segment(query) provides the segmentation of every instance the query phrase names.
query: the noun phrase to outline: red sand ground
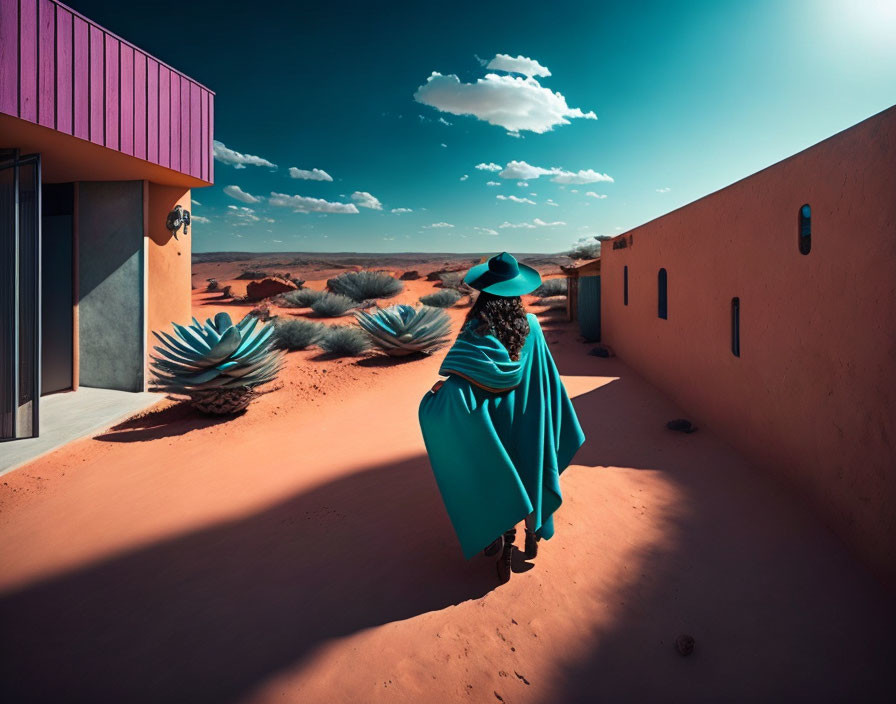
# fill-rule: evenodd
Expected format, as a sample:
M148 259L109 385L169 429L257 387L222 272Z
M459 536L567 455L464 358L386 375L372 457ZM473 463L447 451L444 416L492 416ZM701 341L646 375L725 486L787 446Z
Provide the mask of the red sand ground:
M498 587L493 562L484 556L464 562L429 468L416 419L418 401L435 380L441 356L397 363L377 357L331 361L314 351L290 352L280 388L259 398L246 414L228 421L202 417L171 401L94 438L78 441L0 480L0 697L3 701L168 702L475 702L893 700L893 602L816 521L706 429L687 436L669 432L664 422L683 414L617 359L595 359L554 311L543 311L545 329L589 440L562 479L566 500L557 516L557 533L529 563L518 554L511 583ZM225 309L238 317L249 307L221 306L210 293L194 294L197 318ZM672 647L681 632L696 637L695 654L683 659ZM413 301L433 286L418 280L398 300Z

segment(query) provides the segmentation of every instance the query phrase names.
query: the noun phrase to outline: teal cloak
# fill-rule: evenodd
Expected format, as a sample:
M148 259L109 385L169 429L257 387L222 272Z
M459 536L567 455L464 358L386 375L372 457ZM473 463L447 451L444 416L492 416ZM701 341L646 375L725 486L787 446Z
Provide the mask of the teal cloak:
M558 478L586 439L553 360L536 316L528 313L530 331L518 361L511 360L505 346L494 336L475 333L472 324L465 325L438 372L448 378L437 391L427 391L419 407L420 425L434 475L465 557L472 557L503 533L531 514L535 530L545 540L554 534L552 515L563 502Z

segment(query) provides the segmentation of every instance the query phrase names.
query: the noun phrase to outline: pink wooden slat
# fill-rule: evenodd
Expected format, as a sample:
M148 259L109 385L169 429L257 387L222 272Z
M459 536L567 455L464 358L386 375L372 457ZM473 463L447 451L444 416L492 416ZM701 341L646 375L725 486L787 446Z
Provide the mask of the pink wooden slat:
M55 5L49 0L38 0L38 120L41 125L54 128L56 123L55 108L56 77L55 70Z
M73 96L74 112L73 121L74 135L83 139L90 139L90 93L89 88L90 62L88 25L84 20L78 17L73 17L73 35L74 41L73 62L74 68L73 79Z
M56 129L67 134L73 134L73 15L67 9L56 5Z
M104 144L105 120L104 52L104 36L101 30L91 25L89 29L89 90L90 94L89 109L89 140L98 144Z
M134 155L142 159L147 159L147 102L146 98L147 76L146 56L141 52L135 52L134 59Z
M202 116L200 87L196 84L191 82L190 87L190 159L190 174L196 177L201 177L201 122Z
M171 91L170 116L170 127L171 145L170 168L180 171L181 166L181 128L180 115L181 97L180 87L181 77L177 74L171 71L170 76Z
M214 158L213 153L214 131L214 95L210 93L208 95L209 108L208 115L208 143L209 147L208 168L208 181L213 184L214 180Z
M130 155L134 155L134 52L133 48L121 42L120 50L120 151Z
M0 0L0 112L15 116L19 115L18 102L18 87L19 83L18 66L18 3L14 0Z
M159 63L151 58L147 57L147 160L154 163L160 163L159 146L160 103L159 94Z
M180 132L181 148L180 171L186 173L190 173L190 126L191 122L190 115L190 88L188 80L181 76L180 79Z
M19 18L20 53L19 58L19 117L36 123L38 115L38 92L37 78L38 74L37 55L38 42L37 35L37 0L21 0Z
M105 146L118 150L120 143L119 133L120 127L120 89L119 80L120 67L119 63L120 57L120 41L116 38L107 34L105 40Z
M208 181L208 163L209 151L208 128L208 116L209 96L208 91L203 89L201 92L201 122L200 145L201 148L200 159L201 160L199 177L204 181Z
M159 88L158 92L159 108L159 128L158 145L159 155L158 164L169 168L171 164L171 125L170 116L171 94L171 71L166 67L159 64Z

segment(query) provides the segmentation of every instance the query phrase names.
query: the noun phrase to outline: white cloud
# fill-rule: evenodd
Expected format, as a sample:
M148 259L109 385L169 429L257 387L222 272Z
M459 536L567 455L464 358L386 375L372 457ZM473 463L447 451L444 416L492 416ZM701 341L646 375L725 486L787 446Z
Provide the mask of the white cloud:
M534 229L538 227L551 227L564 226L568 223L561 221L547 222L539 218L535 218L531 222L512 223L505 221L499 228L528 229Z
M476 165L475 168L478 170L482 170L494 172L501 171L502 169L501 165L491 162L489 163L481 163Z
M221 141L213 140L213 151L214 159L222 163L234 166L234 168L241 169L247 165L264 166L276 169L276 165L262 157L240 153L226 147Z
M347 214L355 214L359 212L354 203L348 203L330 202L323 199L278 193L272 192L268 202L272 205L291 208L296 212L309 213L313 212L322 213Z
M501 183L496 181L488 181L486 185L495 187L496 186L501 186Z
M402 207L398 208L392 208L391 213L399 214L413 212L413 210L409 208L405 208Z
M522 74L528 76L547 77L551 76L551 72L536 60L521 56L515 58L505 54L497 54L485 67L489 69Z
M243 191L239 186L233 185L229 185L223 188L224 193L234 199L244 203L253 204L261 202L261 199L248 193Z
M333 178L326 172L317 168L313 168L309 170L300 169L296 167L290 167L288 171L291 178L298 179L333 182Z
M557 207L559 207L559 204L549 198L549 199L546 200L546 204L550 206Z
M597 199L606 199L608 195L604 194L597 194L597 193L593 191L589 191L585 193L586 196L591 197Z
M202 204L202 203L194 199L193 201L192 199L192 206L201 206Z
M228 205L227 214L237 218L237 225L247 225L253 222L259 222L260 218L256 215L253 209L243 206Z
M438 121L438 122L443 124L447 126L451 126L452 123L451 123L444 118L442 117L440 117Z
M419 87L414 95L415 100L447 113L457 115L471 115L490 124L502 127L512 134L525 130L541 134L551 130L558 125L570 124L570 118L598 119L593 112L584 112L578 108L570 108L562 94L541 86L535 78L490 73L473 83L463 83L455 74L447 75L433 72L425 84Z
M660 188L656 189L656 192L661 193L666 193L670 191L672 189L668 187L662 187L664 188Z
M490 235L494 236L500 234L495 229L484 227L477 227L472 228L475 230L483 234Z
M576 172L568 171L558 167L547 168L535 166L523 161L510 161L499 174L500 178L522 180L532 180L544 176L551 176L551 181L563 184L580 184L598 182L614 182L613 178L605 174L600 173L592 169L582 170Z
M351 196L352 200L360 207L362 207L377 210L382 210L382 205L380 201L370 193L366 192L355 191Z
M191 215L191 222L193 222L205 224L210 222L209 218L203 216L197 215Z
M466 174L459 178L460 181L464 181L468 180L469 176Z
M527 188L529 186L528 182L524 181L518 181L517 184L518 188L519 187Z
M535 202L528 198L522 197L518 197L514 195L507 196L500 194L495 197L500 200L509 200L518 203L523 203L535 205Z
M454 225L446 222L436 222L438 223L433 223L429 225L424 226L425 229L435 229L450 228L454 228Z

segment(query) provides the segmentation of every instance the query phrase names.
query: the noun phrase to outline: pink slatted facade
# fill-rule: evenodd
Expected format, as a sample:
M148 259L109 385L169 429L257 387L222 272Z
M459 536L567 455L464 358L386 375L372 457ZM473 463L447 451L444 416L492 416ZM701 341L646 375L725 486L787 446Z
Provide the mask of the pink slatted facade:
M0 112L62 132L191 176L209 183L213 182L213 92L55 0L0 0Z

